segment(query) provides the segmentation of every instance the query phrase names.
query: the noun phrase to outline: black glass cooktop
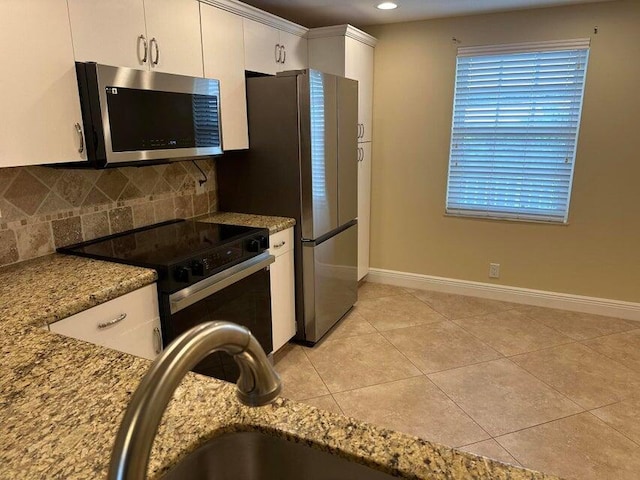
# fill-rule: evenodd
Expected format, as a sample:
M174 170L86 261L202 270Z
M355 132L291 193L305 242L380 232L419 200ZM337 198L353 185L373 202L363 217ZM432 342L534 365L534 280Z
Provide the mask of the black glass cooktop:
M222 246L262 232L259 228L192 221L178 220L149 226L71 246L58 249L59 252L155 268L167 267L182 261L204 255Z

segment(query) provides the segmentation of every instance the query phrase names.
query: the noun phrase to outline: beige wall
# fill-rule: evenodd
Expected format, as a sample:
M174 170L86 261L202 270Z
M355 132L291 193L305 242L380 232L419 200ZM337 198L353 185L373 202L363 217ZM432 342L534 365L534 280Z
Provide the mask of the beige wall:
M379 39L375 57L371 267L537 289L640 302L640 1L633 0L386 25L366 29ZM592 42L568 226L444 217L456 50L452 37L458 38L463 46L591 37ZM488 263L501 263L501 279L488 279ZM592 34L596 24L600 33Z

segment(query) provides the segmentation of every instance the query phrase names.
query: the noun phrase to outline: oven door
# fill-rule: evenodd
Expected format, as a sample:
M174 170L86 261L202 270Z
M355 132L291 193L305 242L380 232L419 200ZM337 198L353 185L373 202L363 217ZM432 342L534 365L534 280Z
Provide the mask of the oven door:
M272 339L269 266L276 259L265 252L259 255L170 295L164 296L163 300L171 315L163 321L163 337L165 346L178 336L196 325L204 322L220 320L233 322L248 327L268 355L272 352ZM193 369L196 372L232 382L236 382L239 376L239 369L231 356L222 352L217 352L208 356Z

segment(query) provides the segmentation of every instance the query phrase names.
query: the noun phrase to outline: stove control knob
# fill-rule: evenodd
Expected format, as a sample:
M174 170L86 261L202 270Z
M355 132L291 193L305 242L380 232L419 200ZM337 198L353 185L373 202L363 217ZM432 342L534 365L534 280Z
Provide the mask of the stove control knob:
M259 252L260 250L260 244L259 240L255 239L251 239L247 241L246 246L246 250L249 252Z
M267 249L269 248L269 244L268 237L264 236L265 235L261 235L257 237L258 242L259 241L261 249Z
M204 270L205 270L203 262L198 260L195 260L191 262L191 271L193 275L200 276L204 276Z
M178 282L188 282L189 280L189 271L186 267L180 266L179 266L174 269L173 274L174 279Z

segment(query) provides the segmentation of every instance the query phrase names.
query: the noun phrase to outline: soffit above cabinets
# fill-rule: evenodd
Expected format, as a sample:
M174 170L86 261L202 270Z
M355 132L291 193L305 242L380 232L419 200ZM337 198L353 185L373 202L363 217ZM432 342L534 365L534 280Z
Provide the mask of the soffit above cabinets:
M612 0L446 0L395 0L399 7L394 10L379 10L374 7L383 0L243 0L248 4L310 28L347 23L360 26L423 20L433 18L456 16L534 8L581 4Z

